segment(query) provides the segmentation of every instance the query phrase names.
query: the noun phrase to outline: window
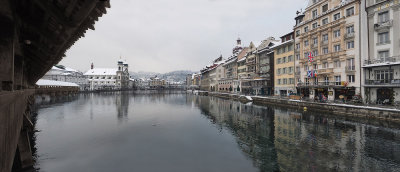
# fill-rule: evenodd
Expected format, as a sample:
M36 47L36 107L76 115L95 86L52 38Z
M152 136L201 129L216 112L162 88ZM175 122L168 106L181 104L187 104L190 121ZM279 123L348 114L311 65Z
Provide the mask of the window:
M354 25L346 27L346 33L349 34L354 33Z
M283 79L283 84L286 85L287 83L287 79L285 79L287 78Z
M329 85L329 77L324 77L324 83L325 85Z
M286 57L283 57L282 59L282 63L286 63Z
M294 84L294 78L289 78L289 84Z
M278 85L281 85L281 79L278 79Z
M318 50L314 50L313 53L314 58L316 56L318 56Z
M328 18L326 18L322 20L322 24L324 25L328 24L329 20L328 22Z
M355 69L355 65L354 58L349 58L351 59L347 59L347 69L351 71L354 71Z
M289 67L288 69L289 69L288 73L290 74L293 73L293 67Z
M324 12L328 11L328 4L326 4L322 6L322 12Z
M335 21L339 19L340 19L340 13L338 13L334 15L334 21Z
M297 50L300 49L300 43L298 43L297 45L296 43L296 48Z
M308 59L309 53L307 52L304 53L304 58L307 59Z
M340 45L341 44L336 44L338 45L334 45L334 51L337 52L341 50Z
M347 49L353 49L354 47L354 41L351 41L347 42Z
M308 71L309 69L308 65L304 65L304 71Z
M293 49L293 45L292 44L288 46L288 51L292 51Z
M383 33L379 33L378 36L378 43L381 44L385 44L390 42L389 39L389 32L381 32Z
M352 83L356 82L355 81L355 76L353 75L347 75L347 82Z
M380 81L380 83L391 83L391 80L393 80L393 70L379 70L375 71L375 74L376 80Z
M318 38L316 37L317 38L313 38L313 44L316 45L318 44Z
M304 26L304 31L305 33L308 32L309 29L307 25L305 28Z
M323 36L322 34L322 40L324 41L328 41L328 34L324 34Z
M313 30L314 29L318 27L318 23L313 23L312 26Z
M286 68L283 68L282 70L282 74L286 74Z
M323 54L328 54L329 53L328 48L329 47L325 47L321 50L323 50Z
M313 69L316 70L318 69L318 65L317 64L313 64Z
M334 32L334 36L335 38L340 37L340 30L335 30Z
M281 73L281 69L278 69L277 72L279 76Z
M352 8L348 8L346 11L346 16L348 17L354 15L354 7L350 7Z
M378 14L378 21L379 23L383 23L389 21L389 12L387 11L383 12L382 12Z
M296 36L297 38L300 34L300 30L297 30L296 32Z
M341 76L335 76L335 85L341 85Z
M277 60L277 64L281 64L281 58L278 58Z
M296 66L296 72L300 72L300 67L298 66Z
M291 55L289 56L288 57L288 62L294 61L293 60L293 56Z
M296 60L300 60L300 54L296 54Z
M379 59L383 62L385 62L389 60L388 58L389 56L389 51L387 50L385 51L379 51L378 54Z
M323 68L328 68L328 62L323 62Z
M308 46L309 45L309 41L307 40L304 41L304 46Z
M319 15L318 14L317 9L316 9L312 11L312 17L315 18Z
M340 68L341 66L341 64L339 60L335 60L337 61L334 61L334 68Z

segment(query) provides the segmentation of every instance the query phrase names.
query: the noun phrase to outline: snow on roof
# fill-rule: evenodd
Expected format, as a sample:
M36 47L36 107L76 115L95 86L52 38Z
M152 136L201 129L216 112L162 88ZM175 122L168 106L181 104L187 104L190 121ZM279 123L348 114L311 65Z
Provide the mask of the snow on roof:
M60 68L59 68L55 66L54 67L53 65L52 70L64 70Z
M76 70L68 67L65 67L65 71L76 72L80 72Z
M236 62L241 62L247 59L246 55L245 57L244 57L241 59Z
M96 68L92 69L86 72L84 75L116 75L117 70L118 72L117 68Z
M48 80L40 79L35 83L39 86L65 86L74 87L78 87L80 86L74 83L66 82L58 81Z
M398 62L386 62L380 63L370 64L362 66L364 68L374 67L383 66L396 65L400 65L400 61Z

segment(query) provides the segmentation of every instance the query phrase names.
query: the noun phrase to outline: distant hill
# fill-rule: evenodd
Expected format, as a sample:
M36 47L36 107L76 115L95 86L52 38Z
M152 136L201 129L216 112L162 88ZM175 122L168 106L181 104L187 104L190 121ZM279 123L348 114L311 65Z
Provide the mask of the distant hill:
M144 71L136 72L130 72L130 74L133 78L137 79L142 78L148 78L156 76L160 78L164 79L168 81L178 82L182 82L186 80L187 73L188 74L196 73L196 72L185 70L177 70L179 71L174 71L162 74L163 73L147 72L142 72Z

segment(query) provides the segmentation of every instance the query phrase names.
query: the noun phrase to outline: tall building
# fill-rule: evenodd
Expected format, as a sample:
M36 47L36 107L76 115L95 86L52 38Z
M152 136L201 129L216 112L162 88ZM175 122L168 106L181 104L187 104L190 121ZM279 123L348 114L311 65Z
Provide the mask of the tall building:
M94 68L93 64L92 63L91 69L87 71L84 75L88 77L89 83L89 89L92 90L106 90L123 89L127 89L129 86L129 78L130 80L128 69L128 64L124 62L120 59L117 64L118 68Z
M296 91L294 81L294 48L293 50L294 44L294 36L293 32L291 32L281 37L281 43L274 46L272 48L274 51L274 67L275 71L274 76L274 80L275 84L274 85L275 95L286 96L290 94L291 93L295 93Z
M257 76L253 80L252 86L256 95L273 95L274 85L274 53L271 49L271 47L279 43L280 42L273 37L269 37L265 39L261 42L261 44L257 47L256 54L256 70Z
M367 19L363 23L367 28L364 42L368 43L365 49L366 53L362 62L364 81L363 85L364 87L364 98L368 103L389 104L400 101L400 30L400 10L399 12L400 4L399 0L366 0L366 12L363 17Z
M296 20L296 25L294 26L295 38L295 61L296 72L300 71L298 76L296 74L298 92L303 95L312 99L316 96L323 95L328 97L328 101L341 98L350 99L355 95L360 95L361 82L360 73L360 53L359 16L360 0L310 0L308 5L303 13L298 13Z

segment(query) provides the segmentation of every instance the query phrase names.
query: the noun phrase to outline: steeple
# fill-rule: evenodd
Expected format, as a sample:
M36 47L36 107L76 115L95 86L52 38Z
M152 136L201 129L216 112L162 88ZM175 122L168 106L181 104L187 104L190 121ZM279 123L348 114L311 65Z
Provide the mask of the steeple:
M241 41L240 36L237 40L237 46L240 47L241 45Z

